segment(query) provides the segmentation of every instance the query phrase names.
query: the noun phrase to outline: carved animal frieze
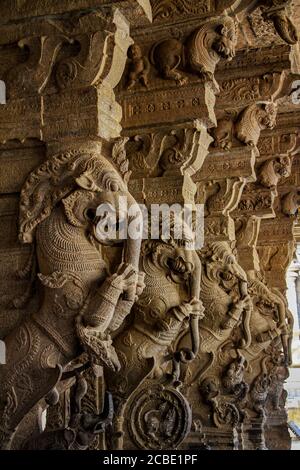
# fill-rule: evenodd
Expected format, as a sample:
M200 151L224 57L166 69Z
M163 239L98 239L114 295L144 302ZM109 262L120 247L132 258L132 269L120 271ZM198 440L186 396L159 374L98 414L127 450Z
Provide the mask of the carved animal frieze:
M214 146L226 150L230 150L232 147L235 139L240 142L252 146L257 146L261 131L265 129L272 129L275 127L277 114L277 107L275 103L271 102L267 102L263 103L255 104L250 105L240 113L236 121L235 121L229 117L220 120L216 129L211 132L214 138Z
M258 171L258 181L264 186L268 188L276 188L279 182L284 179L289 177L291 173L292 167L293 157L287 156L280 156L273 159L268 160L262 164Z
M256 146L258 142L260 135L261 130L266 129L272 129L276 126L277 111L277 107L275 103L271 102L266 102L266 103L251 105L245 110L243 112L238 121L236 125L236 134L238 139L248 145L252 145Z
M183 71L197 72L200 76L213 81L217 89L218 88L213 76L217 63L222 59L230 60L234 57L237 40L235 22L229 17L221 17L216 19L210 20L199 28L190 36L185 44L175 38L163 40L155 44L150 53L150 58L151 62L159 72L162 78L176 81L180 84L187 83L187 77Z
M288 193L283 196L281 200L281 209L283 214L287 216L295 216L298 212L299 205L300 201L300 192L299 190L295 188L295 189Z

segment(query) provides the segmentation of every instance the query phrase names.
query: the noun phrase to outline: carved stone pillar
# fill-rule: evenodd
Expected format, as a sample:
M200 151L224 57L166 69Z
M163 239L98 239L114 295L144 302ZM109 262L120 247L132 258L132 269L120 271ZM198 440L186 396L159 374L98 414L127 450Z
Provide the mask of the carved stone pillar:
M120 192L133 202L126 185L126 158L122 153L122 142L116 141L121 131L122 108L115 98L114 89L121 78L126 62L128 48L133 42L130 36L130 21L143 26L152 17L148 0L119 2L58 2L55 6L40 0L31 5L27 1L15 10L12 2L7 2L0 21L0 77L6 83L7 100L0 110L1 128L0 135L1 149L6 165L16 169L7 173L3 211L16 213L20 189L19 241L32 246L26 266L15 234L9 250L10 257L17 252L16 268L22 268L17 275L27 287L20 296L16 290L2 298L4 313L14 308L13 319L4 331L8 362L1 367L0 440L2 447L9 447L14 435L19 446L56 446L50 439L58 439L57 444L69 448L87 448L95 437L91 430L82 428L77 416L89 413L90 419L96 421L100 411L99 394L103 383L91 373L85 379L76 371L76 404L69 424L53 418L53 427L70 426L53 434L41 434L37 439L23 444L18 437L24 425L33 438L37 431L35 419L26 423L26 414L38 403L43 408L57 404L65 374L72 376L72 360L87 362L87 356L94 367L106 364L110 369L119 368L119 362L111 343L108 327L113 331L112 316L122 303L122 316L127 316L133 303L136 280L131 295L122 281L128 274L137 276L140 242L125 242L120 269L109 268L104 261L102 243L93 230L97 206L109 199L114 205ZM32 286L40 283L34 303ZM115 277L107 278L108 271L116 272ZM90 403L86 409L87 396L83 399L88 391ZM27 312L23 320L22 308ZM6 61L7 49L11 53ZM22 165L18 164L22 152Z
M5 0L0 19L0 91L5 90L5 99L0 95L0 257L1 261L0 310L0 346L7 354L0 361L0 447L14 449L89 449L129 450L289 448L284 386L290 364L293 320L286 301L286 272L294 253L295 224L299 203L299 89L300 59L297 28L298 14L292 1L100 0L23 1ZM204 245L194 244L197 204L204 206ZM134 237L123 231L131 225L137 228ZM141 214L147 217L142 238ZM192 216L183 221L186 207Z

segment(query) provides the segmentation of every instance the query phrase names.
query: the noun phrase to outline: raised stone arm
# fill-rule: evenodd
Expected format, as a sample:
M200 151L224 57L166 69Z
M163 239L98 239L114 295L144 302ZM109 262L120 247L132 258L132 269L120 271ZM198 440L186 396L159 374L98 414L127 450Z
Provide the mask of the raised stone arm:
M133 303L133 301L120 300L121 294L126 293L130 288L136 290L137 278L137 274L133 266L129 264L122 263L115 274L105 280L98 290L89 297L88 301L83 308L82 317L83 323L87 326L96 328L98 331L105 332L110 325L110 323L115 321L115 314L118 313L118 317L120 317L120 307L126 307L126 314L128 314Z

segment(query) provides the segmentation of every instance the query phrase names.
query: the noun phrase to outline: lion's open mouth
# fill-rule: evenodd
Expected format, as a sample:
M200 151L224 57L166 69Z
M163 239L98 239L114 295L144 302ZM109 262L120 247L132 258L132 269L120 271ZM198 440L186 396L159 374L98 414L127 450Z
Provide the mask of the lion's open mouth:
M224 42L216 42L214 48L217 53L224 59L228 60L232 59L235 55L235 52L233 48L225 45Z

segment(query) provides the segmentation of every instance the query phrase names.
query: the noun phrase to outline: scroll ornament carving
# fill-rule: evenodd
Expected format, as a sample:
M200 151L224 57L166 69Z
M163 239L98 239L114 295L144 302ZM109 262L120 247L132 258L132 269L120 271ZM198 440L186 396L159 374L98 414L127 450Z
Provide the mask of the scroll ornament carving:
M177 16L203 15L214 11L222 13L233 4L234 4L234 0L219 0L214 4L209 0L198 0L196 3L192 0L151 0L153 16L154 21L170 20Z
M238 117L236 122L229 118L225 118L220 120L216 129L212 132L214 139L214 146L226 150L230 150L234 142L234 138L247 145L253 146L257 146L261 131L265 129L272 129L276 126L277 108L276 103L270 102L265 102L263 103L249 105Z
M128 196L129 205L135 202L128 192L124 181L111 163L99 154L86 152L78 150L55 156L44 163L28 177L21 194L20 221L21 239L30 244L35 236L39 278L44 288L44 299L39 311L26 321L7 338L7 350L10 357L9 363L1 368L1 383L6 384L1 391L1 403L6 403L11 395L11 404L0 408L1 422L6 423L6 428L12 436L19 423L28 410L51 390L61 380L56 368L65 366L85 350L92 364L105 366L114 370L119 369L120 363L112 344L109 332L118 327L129 313L134 302L139 281L138 266L141 240L129 240L124 243L123 261L111 276L107 275L108 267L102 255L101 244L114 242L97 238L95 210L103 202L112 204L117 208L119 191ZM44 349L48 349L50 366L42 369L41 356L45 365ZM27 332L21 342L22 347L18 346L19 337L22 331ZM1 435L3 446L9 445L5 436ZM24 375L24 383L21 387L20 372Z
M229 17L221 17L207 22L193 33L184 45L178 39L169 39L163 40L152 47L150 54L150 60L159 72L162 78L176 81L181 84L187 83L187 78L180 69L182 68L187 71L197 72L200 76L213 81L217 90L218 87L213 76L217 63L223 58L230 61L235 55L235 49L237 41L236 26L233 20Z
M241 196L241 192L244 186L244 181L240 178L225 178L221 180L214 180L210 181L204 185L197 185L202 187L206 197L205 216L212 216L221 214L225 215L229 215L229 213L235 209Z
M99 13L89 13L82 15L71 22L52 19L49 22L54 31L53 36L33 36L24 38L17 43L19 47L28 51L26 61L9 70L4 79L8 85L8 96L13 97L21 97L26 98L32 95L42 93L47 84L52 73L54 74L56 83L59 89L74 89L83 88L93 85L100 85L106 77L106 84L112 88L116 86L122 75L125 65L127 49L132 43L129 33L128 25L120 12L116 11L112 20ZM61 59L57 62L58 55L64 44L72 44L76 55ZM49 30L49 23L44 27ZM114 71L109 70L114 66Z
M126 151L132 173L133 178L152 176L150 177L180 175L187 174L191 176L198 170L202 162L202 151L208 147L210 137L202 130L185 128L183 129L175 129L168 133L160 132L149 134L138 135L130 139L126 144Z
M96 32L89 35L81 35L76 37L76 39L81 45L79 54L75 57L65 59L59 62L57 65L55 74L57 83L60 89L71 88L81 88L89 85L93 85L97 80L99 72L101 69L103 51L99 44L103 44L105 38L103 32Z
M129 29L128 24L120 12L116 9L112 21L106 16L102 14L91 12L81 16L71 27L65 27L65 24L54 24L60 29L66 30L70 39L80 45L79 51L76 55L63 59L57 63L55 73L56 83L60 89L73 89L84 88L90 86L99 86L105 79L105 86L115 87L121 78L124 70L127 54L128 47L132 44L132 40L129 35Z
M292 240L288 243L279 243L275 245L261 245L257 247L259 255L260 261L260 266L264 272L278 272L279 267L280 265L280 271L285 272L285 271L291 263L294 255L294 244Z
M232 102L236 103L272 99L276 94L280 88L282 83L282 74L278 72L271 72L258 77L236 78L225 80L219 83L220 89L220 94L218 98L222 103L228 103Z
M151 0L153 16L154 21L172 18L176 15L181 14L191 15L192 14L197 15L205 13L209 11L209 1L201 0L196 3L191 0L162 0Z
M18 46L22 49L28 50L28 57L26 61L16 66L7 73L5 78L8 88L8 94L10 98L23 97L25 98L32 95L42 93L50 77L55 61L60 50L64 43L73 42L65 36L61 35L51 37L42 36L24 38L18 42Z

